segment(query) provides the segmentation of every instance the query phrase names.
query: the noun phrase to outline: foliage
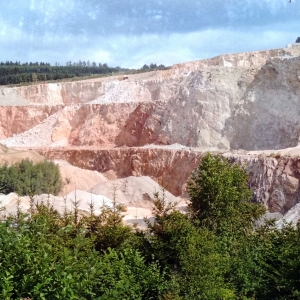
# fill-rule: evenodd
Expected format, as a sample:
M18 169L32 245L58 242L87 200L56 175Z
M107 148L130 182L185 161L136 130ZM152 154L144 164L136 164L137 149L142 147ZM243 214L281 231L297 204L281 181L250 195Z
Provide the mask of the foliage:
M16 163L10 166L6 164L0 167L0 192L6 194L11 192L15 192L20 195L27 195L31 196L44 193L52 194L57 195L61 188L62 182L60 172L58 166L52 162L46 161L35 164L31 161L27 159L20 162L21 163Z
M258 229L255 233L248 236L244 243L240 243L230 274L231 280L236 287L239 294L252 299L299 299L300 291L299 271L300 269L299 260L300 246L300 230L299 225L295 228L287 224L281 229L276 228L273 224L268 224Z
M114 68L108 66L105 62L104 64L92 62L92 63L79 60L79 61L75 63L68 61L65 66L60 66L57 62L53 67L49 63L39 62L33 62L21 64L20 62L13 62L9 61L0 63L0 85L13 84L42 81L42 82L61 79L66 78L81 77L85 76L103 74L110 74L114 72L126 71L128 69L122 69L119 67Z
M136 71L145 71L143 67L139 70L130 70L125 68L115 67L111 67L104 63L99 63L80 60L77 62L68 61L65 66L61 66L58 62L51 66L49 63L41 62L34 62L24 63L8 61L4 62L0 62L0 85L41 82L65 79L69 79L77 77L82 77L98 75L111 75L117 73L133 73ZM151 63L152 64L145 69L165 69L165 65L158 65Z
M85 222L75 223L72 214L68 215L68 224L64 226L67 216L61 216L53 208L38 204L30 217L23 214L8 219L0 225L0 291L1 299L18 299L27 297L34 299L149 299L154 295L158 295L164 287L163 277L156 263L146 264L140 253L135 249L126 248L122 249L109 249L101 254L95 250L95 242L97 238L97 233L87 234Z
M222 258L227 257L228 259L225 263L224 281L231 289L239 299L299 299L300 292L298 256L300 252L300 227L294 228L290 226L286 226L281 229L276 228L272 222L268 223L264 226L254 230L253 221L261 217L264 211L263 206L250 202L251 194L248 185L248 176L244 169L219 156L215 157L208 154L202 158L201 163L192 176L188 184L188 188L191 198L191 215L199 228L206 228L218 236L219 252Z
M123 244L127 243L134 238L130 227L126 226L122 223L122 218L120 214L123 208L114 204L113 208L107 207L102 208L101 214L97 215L92 213L89 217L83 217L82 221L86 229L86 236L95 236L95 249L100 252L105 252L109 248L121 248Z
M176 203L169 203L165 198L165 193L155 193L153 212L154 218L146 220L147 230L132 229L122 224L121 209L115 202L112 208L105 207L99 215L94 215L94 203L90 203L90 215L81 217L74 199L74 211L60 214L52 207L37 203L28 216L19 210L15 216L11 216L0 223L0 299L18 299L28 297L32 299L157 299L161 300L228 299L300 299L300 265L299 261L300 247L300 224L295 227L288 225L278 229L273 220L258 228L253 228L253 221L260 216L263 211L260 205L249 203L251 194L247 185L248 178L245 170L218 156L207 154L189 181L189 191L191 195L191 213L183 213L176 209ZM23 165L32 167L31 163L25 162ZM23 168L17 168L17 174Z
M248 186L249 177L245 170L236 164L231 164L228 159L224 159L220 156L215 157L208 153L202 158L201 163L198 167L192 174L188 182L188 191L191 201L190 207L194 218L199 221L201 226L204 226L218 234L232 235L236 233L245 233L253 229L254 220L256 220L262 216L265 210L263 206L259 204L251 203L251 191Z
M230 289L230 285L225 283L224 276L227 264L227 258L221 255L219 250L218 237L216 236L206 228L197 228L187 214L183 214L175 209L175 205L167 202L164 196L164 192L161 197L156 193L154 203L154 210L155 218L154 222L147 221L149 231L140 233L141 243L141 249L150 262L151 258L159 262L159 265L169 271L169 277L177 279L177 285L172 281L174 286L168 286L174 295L183 299L233 299L234 291Z

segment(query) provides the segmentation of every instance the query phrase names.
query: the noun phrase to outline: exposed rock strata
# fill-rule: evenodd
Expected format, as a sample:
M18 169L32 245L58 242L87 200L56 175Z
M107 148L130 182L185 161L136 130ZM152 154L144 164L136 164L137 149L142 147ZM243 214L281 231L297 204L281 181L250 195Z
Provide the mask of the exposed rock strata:
M142 146L149 143L164 144L178 143L191 147L211 147L221 149L277 149L297 146L300 139L300 125L298 116L300 111L300 92L299 71L300 67L299 48L284 49L247 53L224 55L215 58L172 66L171 70L150 72L143 74L129 75L128 80L118 81L116 77L101 78L84 81L41 84L10 89L4 88L0 89L0 99L3 105L12 98L12 105L24 105L24 101L31 105L28 109L28 117L21 117L17 124L24 119L26 124L28 120L39 119L41 109L34 106L49 105L47 106L67 105L62 114L66 124L60 120L52 126L53 138L44 145L49 146L64 138L64 145L90 145L101 146L107 143L114 146ZM25 126L13 132L5 129L6 108L2 107L1 127L2 137L9 137L13 134L28 130ZM19 141L8 140L6 144L18 146ZM38 123L33 121L32 126Z
M164 186L172 193L177 196L184 194L186 181L199 162L204 152L184 149L180 150L163 149L155 148L120 148L116 149L42 149L38 150L39 153L51 159L62 158L66 160L70 163L79 167L98 171L103 173L113 171L118 177L139 176L149 176ZM284 213L300 201L300 157L277 157L261 155L257 155L249 153L243 154L224 153L223 156L228 158L235 162L244 166L250 175L250 186L254 191L253 200L261 202L272 212L279 212Z
M0 88L0 142L9 146L26 147L37 147L39 152L53 159L65 159L76 166L105 173L108 178L135 176L149 176L164 185L168 190L176 195L184 193L185 183L191 172L197 165L204 149L227 152L223 155L245 166L251 175L251 185L254 189L254 200L263 202L271 211L284 213L299 201L299 177L300 163L297 157L300 153L299 149L294 150L296 154L291 157L250 152L229 152L234 149L256 150L279 149L300 145L300 123L299 119L300 107L300 47L266 51L224 55L210 59L175 65L169 70L129 75L127 80L118 81L116 76L75 82L65 82L9 88ZM157 145L171 145L177 143L183 145L181 149L174 149Z
M63 108L62 106L50 106L44 105L46 106L0 106L0 139L4 139L13 135L16 135L24 132L39 124L45 120L50 116Z
M264 203L270 212L279 212L283 214L300 201L300 157L286 157L282 156L273 157L261 155L241 155L227 154L226 156L244 166L250 175L250 185L254 192L254 200Z
M100 149L77 149L36 149L36 151L50 159L63 159L76 166L81 168L93 170L103 173L113 171L117 177L140 176L149 176L162 185L170 192L177 196L181 195L183 190L183 186L186 182L192 170L196 167L199 162L200 154L192 151L180 151L176 150L131 148Z

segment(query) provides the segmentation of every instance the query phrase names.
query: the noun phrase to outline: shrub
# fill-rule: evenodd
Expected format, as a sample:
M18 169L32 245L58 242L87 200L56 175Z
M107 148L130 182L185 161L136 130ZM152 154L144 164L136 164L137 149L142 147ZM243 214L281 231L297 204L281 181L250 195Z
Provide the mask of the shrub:
M46 161L35 164L27 159L9 166L6 164L0 167L0 192L6 194L13 192L15 192L20 195L27 195L31 196L44 193L50 194L57 195L60 190L62 185L62 181L58 166L52 162Z
M140 247L148 261L158 261L163 270L168 270L169 289L162 299L234 299L234 293L230 285L225 283L224 276L227 264L227 259L219 250L219 240L217 236L206 228L197 228L187 214L183 214L175 209L175 205L169 203L165 200L164 195L160 196L156 192L155 197L153 210L155 218L153 222L147 221L148 227L148 231L139 233L141 243Z
M96 251L98 231L88 235L85 220L75 224L72 212L69 216L69 223L64 226L66 216L62 216L50 206L38 205L33 211L30 217L22 214L8 219L0 224L0 299L18 299L27 297L31 299L152 299L160 293L164 286L163 277L156 263L146 264L140 252L133 248L113 249L109 248L105 251ZM105 243L109 245L111 235Z
M245 233L253 228L254 221L261 217L265 211L264 207L260 204L250 203L251 195L251 191L248 186L249 177L245 170L236 164L232 164L229 160L224 159L220 156L213 156L209 153L203 157L199 166L192 174L188 182L188 192L190 196L191 202L190 206L194 219L200 222L200 226L204 226L218 234L228 234Z

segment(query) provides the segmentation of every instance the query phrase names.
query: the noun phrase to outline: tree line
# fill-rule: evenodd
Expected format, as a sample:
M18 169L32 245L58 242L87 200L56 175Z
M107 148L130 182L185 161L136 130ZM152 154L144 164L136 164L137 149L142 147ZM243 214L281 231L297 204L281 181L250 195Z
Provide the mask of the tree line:
M58 80L76 77L82 77L94 75L106 75L124 72L146 71L152 69L164 69L165 65L158 65L151 63L150 66L146 65L137 70L133 69L122 68L118 66L116 67L111 67L106 63L99 63L80 60L77 62L68 61L65 66L61 66L59 63L51 64L43 62L29 62L24 63L8 61L4 62L0 62L0 85L4 85L48 81Z

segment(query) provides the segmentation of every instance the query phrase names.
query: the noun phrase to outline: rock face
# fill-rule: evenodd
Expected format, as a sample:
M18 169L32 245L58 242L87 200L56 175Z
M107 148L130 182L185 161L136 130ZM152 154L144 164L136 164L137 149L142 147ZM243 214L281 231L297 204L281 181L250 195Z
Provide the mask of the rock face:
M45 105L41 106L0 106L0 137L1 139L22 133L36 126L47 119L53 114L62 109L62 106L48 106ZM1 99L0 100L0 104L2 104Z
M240 148L252 150L259 149L276 149L297 146L299 143L300 132L299 121L300 104L299 100L300 94L300 61L298 57L293 58L274 58L263 65L247 89L243 97L236 107L231 118L226 121L225 130L231 138L230 142L231 148L238 149Z
M2 138L25 131L19 140L10 139L2 142L12 146L27 143L26 139L34 132L26 132L44 120L45 125L50 132L51 140L45 137L43 146L54 146L61 141L62 145L99 146L111 145L116 146L141 146L152 143L161 144L179 143L191 147L207 147L219 149L244 149L248 150L267 149L276 149L297 146L300 136L299 111L300 79L300 48L288 48L276 50L226 55L206 60L177 65L166 71L155 71L143 74L129 75L127 80L120 81L115 77L85 81L42 84L21 87L0 89L1 119L0 131ZM23 128L8 131L13 120ZM18 114L13 113L14 108L6 105L10 102L18 107ZM57 121L52 124L54 111ZM24 103L29 105L21 112ZM12 115L6 123L6 117Z
M198 163L201 156L206 150L222 152L231 159L246 166L251 174L251 184L255 190L254 200L263 202L270 210L283 213L299 201L298 148L294 150L292 157L272 154L272 150L267 153L266 149L280 149L299 146L300 140L300 123L299 119L300 107L300 47L248 53L222 55L211 59L175 65L169 70L128 75L128 79L120 81L117 77L111 77L74 82L47 83L13 88L0 88L0 142L8 146L35 148L40 153L54 159L65 159L76 166L110 174L114 177L139 176L148 176L165 185L167 189L177 196L183 193L187 178ZM249 151L260 150L266 151L260 153L240 151L232 152L240 149Z
M176 150L153 148L154 149L140 148L133 148L95 149L62 149L39 149L38 152L50 159L54 159L61 158L80 168L95 170L101 173L109 173L113 172L117 177L142 176L149 176L159 183L176 196L181 195L184 191L184 186L192 170L198 165L201 154L200 152L181 150Z
M186 183L192 171L196 168L205 152L193 149L170 149L167 147L159 148L136 148L100 149L96 150L88 149L55 149L39 150L40 154L44 155L50 159L63 158L72 164L82 168L93 170L103 173L112 172L118 177L139 176L143 175L152 177L155 181L159 183L176 196L184 195L185 191ZM232 153L223 153L223 156L245 167L250 176L250 185L254 192L253 197L253 201L260 202L264 204L270 212L279 212L283 214L300 201L300 157L290 157L256 154L250 152L246 153Z
M238 155L228 154L224 156L231 157L231 159L244 166L250 175L250 185L254 192L254 201L263 202L270 212L279 212L283 214L293 207L297 203L300 201L300 157L282 157L280 156L274 157L259 155Z

